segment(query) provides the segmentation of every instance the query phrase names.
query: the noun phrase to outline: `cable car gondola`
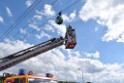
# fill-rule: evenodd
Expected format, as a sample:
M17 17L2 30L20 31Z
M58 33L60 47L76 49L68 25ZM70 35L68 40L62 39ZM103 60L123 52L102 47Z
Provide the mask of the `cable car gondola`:
M62 12L59 12L55 22L57 23L55 24L61 25L63 22L62 15L61 17Z

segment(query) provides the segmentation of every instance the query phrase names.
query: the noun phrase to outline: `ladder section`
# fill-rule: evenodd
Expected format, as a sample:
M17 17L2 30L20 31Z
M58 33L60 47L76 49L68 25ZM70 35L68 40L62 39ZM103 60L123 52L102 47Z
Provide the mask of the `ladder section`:
M0 60L0 71L8 68L19 63L28 59L36 56L40 54L55 48L64 44L64 40L65 41L63 37L58 37L60 38L54 38L45 42L42 43L29 48L16 53L10 55L2 58Z

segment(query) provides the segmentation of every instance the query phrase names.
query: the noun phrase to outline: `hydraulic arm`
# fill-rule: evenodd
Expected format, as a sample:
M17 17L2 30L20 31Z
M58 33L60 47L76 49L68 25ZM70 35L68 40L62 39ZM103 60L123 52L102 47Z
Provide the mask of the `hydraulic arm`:
M64 39L63 37L55 38L51 39L47 41L31 47L26 49L10 55L2 58L0 60L0 71L8 68L19 63L24 61L28 59L36 56L43 53L55 48L64 44L65 44L66 48L69 49L73 49L75 47L76 43L75 29L74 29L70 26L68 27L67 28L66 35Z

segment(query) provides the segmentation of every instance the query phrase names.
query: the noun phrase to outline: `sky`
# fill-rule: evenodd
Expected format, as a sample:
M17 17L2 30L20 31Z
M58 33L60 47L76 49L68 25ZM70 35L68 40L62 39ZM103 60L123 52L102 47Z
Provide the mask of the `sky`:
M70 50L66 49L64 45L61 46L39 55L39 56L32 58L14 66L5 70L1 71L0 74L4 72L17 73L20 68L24 68L27 71L33 70L34 74L40 75L44 75L49 72L54 74L54 77L59 80L76 81L80 83L90 81L93 83L123 83L124 79L124 50L123 52L124 46L124 24L123 26L124 18L124 1L122 0L0 0L0 57L8 56L8 55L19 51L40 43L48 40L54 38L62 36L64 37L66 30L66 26L70 25L74 27L76 31L77 44L75 48ZM62 17L64 21L62 25L57 25L55 22L57 15L62 10Z

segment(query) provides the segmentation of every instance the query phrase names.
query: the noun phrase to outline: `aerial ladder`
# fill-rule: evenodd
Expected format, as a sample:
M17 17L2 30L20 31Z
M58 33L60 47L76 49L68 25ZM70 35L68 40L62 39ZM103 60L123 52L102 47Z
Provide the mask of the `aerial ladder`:
M38 55L53 49L62 45L65 45L65 48L68 49L73 49L76 45L76 37L75 30L72 26L68 26L66 30L66 33L64 38L62 37L57 38L53 38L49 40L44 42L28 48L18 52L10 55L8 56L6 56L2 58L0 58L0 71L4 70L13 66L26 60L34 57L38 56Z

